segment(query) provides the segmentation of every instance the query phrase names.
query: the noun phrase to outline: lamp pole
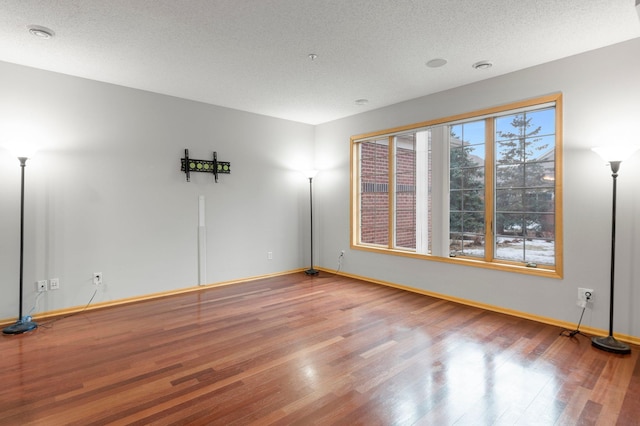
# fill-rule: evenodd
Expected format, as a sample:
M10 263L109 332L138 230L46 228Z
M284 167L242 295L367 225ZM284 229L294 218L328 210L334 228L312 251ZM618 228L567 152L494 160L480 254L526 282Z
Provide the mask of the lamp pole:
M618 172L622 161L634 154L639 148L631 145L623 146L618 146L613 145L605 147L595 147L591 149L598 154L606 161L610 164L612 175L613 184L612 188L612 201L611 244L610 275L610 292L609 315L609 332L608 336L592 338L592 346L605 351L620 354L628 354L631 352L630 347L626 344L617 340L613 335L614 303L615 253L616 225L616 210L617 182Z
M23 266L24 236L24 196L25 168L28 157L18 157L20 162L21 172L20 218L20 246L19 269L19 316L16 323L3 329L3 334L19 334L33 330L37 328L37 324L28 318L27 319L23 318Z
M319 274L319 271L314 269L313 264L313 204L312 185L312 181L317 171L313 170L306 172L306 174L309 180L309 194L310 216L310 268L305 271L306 275L314 276Z
M612 174L613 186L612 209L611 251L610 268L610 295L609 318L609 335L605 337L592 337L592 345L597 348L606 351L621 354L628 354L631 352L629 346L624 343L617 340L613 335L614 301L614 288L615 266L615 248L616 226L616 207L617 181L618 173L621 161L611 161L610 163Z

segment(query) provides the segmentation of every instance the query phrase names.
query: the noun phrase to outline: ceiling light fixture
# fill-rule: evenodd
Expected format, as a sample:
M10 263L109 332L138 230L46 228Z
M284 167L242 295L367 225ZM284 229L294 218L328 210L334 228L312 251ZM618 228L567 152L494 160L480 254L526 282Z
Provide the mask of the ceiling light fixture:
M311 54L308 54L308 58L312 61L315 61L313 60L317 59L318 55L313 53L309 53Z
M431 68L438 68L443 66L447 64L448 61L446 59L442 58L435 58L426 62L426 65Z
M492 62L484 60L475 63L471 66L475 69L479 70L483 70L491 68L493 66Z
M368 100L368 99L361 98L354 101L355 104L361 106L367 105L369 101Z
M40 26L34 25L28 27L28 31L33 35L36 37L43 39L48 39L52 38L55 34L54 31L48 28Z

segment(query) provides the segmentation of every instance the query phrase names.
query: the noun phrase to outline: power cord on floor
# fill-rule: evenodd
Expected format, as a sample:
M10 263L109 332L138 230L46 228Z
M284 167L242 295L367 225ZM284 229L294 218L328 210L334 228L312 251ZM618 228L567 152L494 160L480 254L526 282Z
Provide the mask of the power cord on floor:
M341 251L338 258L338 267L335 272L334 275L337 275L340 271L342 266L342 262L344 258L344 251Z
M97 294L98 288L94 288L94 292L87 303L82 310L68 314L64 316L56 318L46 322L37 325L41 328L49 329L52 328L55 323L59 321L73 316L85 312Z
M327 276L323 276L323 274L319 274L319 278L329 278L329 277L338 275L342 267L342 261L344 258L344 251L341 251L338 257L338 265L337 269L333 272L326 271L331 275Z
M27 315L27 316L31 317L33 312L37 309L39 300L40 298L44 293L43 291L39 291L35 299L33 307L30 309Z
M585 337L590 337L579 331L580 327L587 304L591 299L591 292L585 292L585 300L582 304L582 310L576 330L566 330L561 331L560 335L572 338L579 334Z

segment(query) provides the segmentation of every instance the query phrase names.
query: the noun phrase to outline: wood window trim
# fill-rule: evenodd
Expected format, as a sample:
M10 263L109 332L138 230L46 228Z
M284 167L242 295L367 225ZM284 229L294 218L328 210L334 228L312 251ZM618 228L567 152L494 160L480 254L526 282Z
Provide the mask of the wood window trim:
M350 138L350 236L350 245L352 249L448 263L559 279L563 278L563 186L562 182L563 170L563 145L562 140L563 130L562 111L563 113L562 93L552 94L470 112L363 134L355 135ZM396 134L437 126L441 126L472 119L479 119L543 105L555 104L555 150L554 154L556 182L555 187L555 265L551 266L539 265L535 267L529 267L518 262L493 259L494 251L493 244L485 244L485 259L458 256L454 257L435 256L428 254L421 254L393 248L393 205L390 200L389 223L389 242L387 247L363 244L359 243L359 214L360 208L357 171L361 160L356 151L360 142L374 138L389 137L389 147L393 146L392 139ZM485 195L487 200L485 221L487 234L491 232L491 242L495 238L493 221L494 173L490 173L490 181L486 182ZM485 167L493 168L495 159L494 149L489 149L485 158ZM492 120L486 120L492 125L487 125L485 131L487 136L495 131ZM391 164L389 170L389 182L393 181Z

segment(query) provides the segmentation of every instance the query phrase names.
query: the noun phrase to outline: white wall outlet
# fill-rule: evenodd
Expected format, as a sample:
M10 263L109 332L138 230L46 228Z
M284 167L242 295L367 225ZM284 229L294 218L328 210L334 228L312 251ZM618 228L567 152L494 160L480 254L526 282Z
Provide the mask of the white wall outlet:
M101 272L94 272L93 277L93 284L96 286L101 286L103 282L103 276Z
M59 279L60 278L53 278L49 280L49 289L52 290L56 290L60 288Z
M272 260L273 258L273 252L269 251L267 254L267 258L268 260Z
M594 296L594 291L593 289L583 288L578 288L578 301L580 302L584 301L585 302L593 302Z
M36 288L38 292L46 292L47 290L47 280L40 280L36 282L38 283L37 284Z

